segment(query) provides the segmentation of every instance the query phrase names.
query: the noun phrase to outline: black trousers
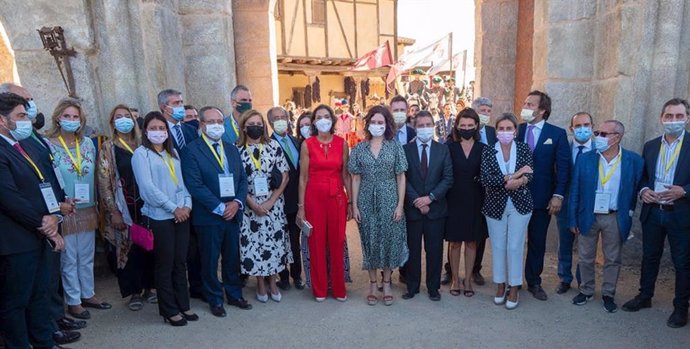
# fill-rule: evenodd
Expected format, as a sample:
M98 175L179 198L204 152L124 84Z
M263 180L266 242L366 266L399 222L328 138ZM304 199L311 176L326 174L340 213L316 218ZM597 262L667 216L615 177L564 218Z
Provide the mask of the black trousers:
M421 266L422 240L426 254L426 285L429 292L439 290L442 265L443 247L443 228L445 223L445 219L428 220L425 216L422 220L414 221L407 220L407 241L410 254L406 267L407 289L409 293L418 293L420 288L421 278Z
M124 268L117 271L118 283L121 295L123 298L135 295L140 295L143 290L148 290L154 288L154 253L146 251L133 243L127 255L127 262Z
M189 221L175 224L173 219L161 221L150 219L149 225L154 235L154 257L155 261L154 276L158 299L159 314L167 318L190 309L186 270L186 263L189 239Z
M190 294L195 294L199 295L203 294L200 253L198 237L195 226L190 226L190 236L187 259L187 272L189 284L189 290Z
M287 226L289 232L291 249L293 257L293 262L289 266L289 272L287 267L279 273L280 279L282 281L287 281L291 276L293 280L302 280L301 274L302 274L301 246L300 239L301 232L296 223L296 213L286 213L288 225Z
M54 328L49 310L50 258L50 250L47 243L42 248L27 252L0 256L0 333L7 349L27 348L31 345L35 348L50 348L54 345L52 335Z

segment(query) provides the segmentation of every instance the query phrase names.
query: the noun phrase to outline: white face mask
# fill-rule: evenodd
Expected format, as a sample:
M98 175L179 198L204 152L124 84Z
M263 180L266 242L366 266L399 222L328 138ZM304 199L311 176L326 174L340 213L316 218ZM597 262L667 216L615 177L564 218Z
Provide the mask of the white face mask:
M482 125L486 125L490 123L490 116L488 115L482 114L477 115L479 116L480 124Z
M224 125L220 124L207 124L206 127L206 135L210 138L217 141L221 138L225 131Z
M311 126L309 125L305 125L300 128L300 132L302 136L304 139L308 139L311 135Z
M434 129L433 127L429 127L427 128L418 128L416 129L417 137L421 142L425 143L429 142L432 138L434 134Z
M381 125L371 124L368 128L369 131L373 137L378 137L383 136L384 132L385 134L386 127L385 125Z
M404 124L406 122L407 116L405 112L394 112L393 115L394 120L395 124L399 126Z
M151 130L153 131L147 131L147 137L151 143L158 145L162 144L167 140L168 136L168 135L167 131L155 130Z
M276 120L275 122L274 120L273 128L275 132L281 135L285 134L286 130L287 132L288 124L286 120Z
M315 125L318 130L319 131L324 133L329 132L330 132L332 125L332 121L328 118L322 118L324 119L320 119L315 122Z
M529 109L522 109L521 114L521 118L526 122L532 122L535 118L534 111Z

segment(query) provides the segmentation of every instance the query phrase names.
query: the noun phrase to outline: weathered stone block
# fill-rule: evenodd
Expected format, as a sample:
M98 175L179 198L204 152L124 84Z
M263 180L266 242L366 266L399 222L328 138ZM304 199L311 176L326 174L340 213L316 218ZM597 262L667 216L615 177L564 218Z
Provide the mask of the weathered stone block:
M597 0L579 0L575 1L571 0L549 0L547 2L549 18L550 22L570 21L593 17L596 13L597 4Z
M541 61L540 55L545 55L547 62L547 73L550 78L575 79L582 79L591 78L593 71L593 59L594 45L592 23L594 21L586 20L568 23L550 28L548 32L548 50L534 50L534 56Z

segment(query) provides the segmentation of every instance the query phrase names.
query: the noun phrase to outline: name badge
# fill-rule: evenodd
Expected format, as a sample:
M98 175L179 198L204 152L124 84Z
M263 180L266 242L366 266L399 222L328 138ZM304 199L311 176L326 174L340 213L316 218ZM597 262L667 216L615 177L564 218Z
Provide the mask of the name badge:
M75 191L74 198L78 200L79 203L89 203L90 201L90 195L89 184L85 183L75 183Z
M60 186L60 188L64 190L65 186L64 178L63 177L59 168L54 166L53 169L56 177Z
M44 201L50 213L60 212L59 204L55 196L52 186L48 183L41 183L40 188Z
M221 198L235 197L234 179L233 174L226 175L222 174L219 174L219 190Z
M258 176L254 178L254 195L257 196L267 196L269 193L268 178L265 176Z
M597 214L608 214L610 205L611 193L603 192L597 192L595 196L594 213Z
M659 193L663 192L668 191L668 188L665 186L671 186L672 184L656 181L655 180L654 191L654 192ZM671 202L669 201L663 201L659 200L658 204L668 204Z

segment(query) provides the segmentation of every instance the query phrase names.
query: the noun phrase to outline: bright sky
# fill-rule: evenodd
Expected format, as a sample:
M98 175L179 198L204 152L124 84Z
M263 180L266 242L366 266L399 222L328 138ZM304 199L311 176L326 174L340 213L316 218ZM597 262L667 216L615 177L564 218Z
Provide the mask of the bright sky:
M465 49L468 49L468 69L466 81L473 79L474 74L472 54L474 47L474 0L398 0L398 35L416 40L414 47L421 48L426 46L441 38L449 32L453 32L453 53L458 53Z

